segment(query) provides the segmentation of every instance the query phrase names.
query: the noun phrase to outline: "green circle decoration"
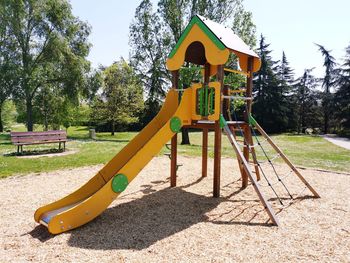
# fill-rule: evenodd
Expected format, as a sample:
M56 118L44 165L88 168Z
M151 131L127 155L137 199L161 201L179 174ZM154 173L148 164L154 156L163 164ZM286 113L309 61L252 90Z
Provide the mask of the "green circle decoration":
M178 133L180 130L182 125L181 120L179 117L173 117L172 119L171 117L170 124L170 128L172 132Z
M126 176L123 174L119 174L115 175L112 181L112 189L113 191L118 193L123 192L126 188L128 184L128 180Z

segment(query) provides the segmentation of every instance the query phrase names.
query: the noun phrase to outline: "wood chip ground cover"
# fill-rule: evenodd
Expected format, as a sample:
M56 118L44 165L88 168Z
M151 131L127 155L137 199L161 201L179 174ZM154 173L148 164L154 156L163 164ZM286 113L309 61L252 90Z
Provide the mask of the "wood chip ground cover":
M276 189L287 207L281 210L278 200L266 186L262 188L278 214L281 228L273 227L265 223L268 219L251 185L246 190L240 191L240 178L236 161L225 157L222 162L221 198L212 198L212 160L209 161L208 178L201 179L201 158L180 157L178 162L184 164L178 170L178 187L169 189L169 159L165 157L155 158L129 186L125 192L100 216L87 225L70 232L55 236L49 235L44 227L37 226L33 219L35 208L64 196L80 186L95 174L101 166L96 166L38 174L31 174L24 176L16 176L0 180L1 215L0 220L0 262L165 262L350 262L350 256L350 179L350 175L319 172L312 170L302 170L303 174L321 195L321 199L311 198L309 192L303 188L296 177L288 176L289 169L278 165L279 172L286 175L285 181L288 188L294 195L300 194L296 201L288 205L283 187L276 185ZM277 179L270 176L271 181Z

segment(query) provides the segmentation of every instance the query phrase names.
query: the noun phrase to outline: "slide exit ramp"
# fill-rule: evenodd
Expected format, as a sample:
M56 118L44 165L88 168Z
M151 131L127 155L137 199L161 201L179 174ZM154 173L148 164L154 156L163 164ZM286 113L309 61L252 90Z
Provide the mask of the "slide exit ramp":
M173 89L169 91L162 109L154 119L87 183L71 194L57 201L39 208L35 213L34 217L35 221L47 227L49 232L53 234L61 233L81 226L92 220L102 213L110 204L126 187L149 162L174 135L173 127L181 128L181 126L190 122L191 114L192 88L187 88L184 93L179 106L178 103L178 92Z

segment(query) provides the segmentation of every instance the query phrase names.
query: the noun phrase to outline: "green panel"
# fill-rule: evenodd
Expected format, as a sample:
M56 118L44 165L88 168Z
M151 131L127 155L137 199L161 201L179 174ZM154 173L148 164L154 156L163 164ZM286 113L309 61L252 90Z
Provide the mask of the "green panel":
M221 113L220 118L220 127L222 128L227 125L227 123L225 119Z
M172 132L178 133L180 130L182 125L181 120L181 119L177 117L173 117L172 119L171 117L170 124L170 128Z
M123 192L126 188L128 184L128 180L126 176L123 174L118 174L113 178L112 183L112 189L113 191L118 193Z
M223 115L221 113L220 118L220 127L223 128L227 125L227 123Z
M255 126L257 122L256 121L250 113L249 115L249 124L250 124L254 126Z
M168 57L171 58L175 55L181 45L194 25L197 24L200 28L209 38L220 50L222 50L226 49L225 45L221 42L209 28L196 16L194 16L189 23L182 34L179 40L175 46L172 50Z

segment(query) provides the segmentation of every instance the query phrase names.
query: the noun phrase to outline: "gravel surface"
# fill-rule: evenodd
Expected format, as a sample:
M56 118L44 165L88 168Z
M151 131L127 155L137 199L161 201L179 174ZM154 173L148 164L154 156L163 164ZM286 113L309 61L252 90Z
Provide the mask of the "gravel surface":
M350 262L350 206L349 197L350 175L314 172L313 170L302 170L303 174L321 195L321 199L313 199L307 190L302 192L303 187L295 176L286 177L285 182L290 192L296 195L296 201L290 203L282 197L287 197L282 186L275 185L277 190L281 195L285 206L282 210L276 198L268 187L264 187L266 195L270 200L278 215L282 227L273 227L267 223L268 217L262 208L252 186L240 191L240 180L236 160L222 159L221 198L212 198L212 159L209 163L209 177L202 179L200 158L180 157L178 161L185 166L180 167L178 173L178 187L169 189L169 178L170 160L166 157L155 158L129 186L125 192L99 217L87 225L67 233L55 236L48 234L45 228L36 224L33 218L34 211L40 206L66 195L87 181L102 166L96 166L23 176L16 176L0 180L1 215L0 220L0 262L165 262L335 262ZM278 170L288 176L289 170L279 165ZM271 176L272 183L276 180Z

